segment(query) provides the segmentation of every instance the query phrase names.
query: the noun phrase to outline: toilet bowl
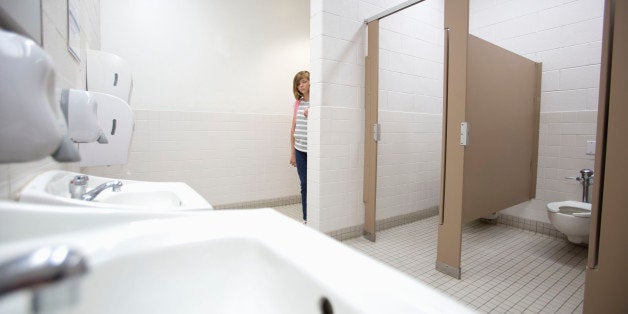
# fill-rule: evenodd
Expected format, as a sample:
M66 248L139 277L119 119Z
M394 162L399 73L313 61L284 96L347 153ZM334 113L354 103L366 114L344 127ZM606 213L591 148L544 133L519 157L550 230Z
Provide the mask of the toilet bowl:
M589 227L591 212L591 204L577 201L564 201L562 202L554 202L547 204L548 212L548 217L553 226L559 231L566 235L568 240L573 243L588 243Z

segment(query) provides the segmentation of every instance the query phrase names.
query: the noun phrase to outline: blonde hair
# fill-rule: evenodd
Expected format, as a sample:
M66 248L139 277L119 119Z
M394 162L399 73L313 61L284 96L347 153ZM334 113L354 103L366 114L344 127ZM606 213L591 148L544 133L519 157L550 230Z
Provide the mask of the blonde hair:
M297 100L301 99L304 95L298 90L298 86L301 80L305 78L309 81L310 79L310 73L307 71L300 71L294 76L293 83L293 93L295 97L296 101Z

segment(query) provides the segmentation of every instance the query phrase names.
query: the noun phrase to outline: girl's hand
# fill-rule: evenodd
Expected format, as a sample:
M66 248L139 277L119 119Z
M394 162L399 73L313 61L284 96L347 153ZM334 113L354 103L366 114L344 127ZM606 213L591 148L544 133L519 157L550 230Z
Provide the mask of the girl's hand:
M291 154L290 160L290 164L294 167L296 167L296 159L294 154Z
M307 107L304 111L304 115L307 119L308 115L309 107L308 109Z

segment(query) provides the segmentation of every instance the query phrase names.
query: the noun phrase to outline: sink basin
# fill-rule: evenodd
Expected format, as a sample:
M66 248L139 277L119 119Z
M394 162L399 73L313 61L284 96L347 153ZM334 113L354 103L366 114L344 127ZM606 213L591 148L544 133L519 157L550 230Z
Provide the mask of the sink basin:
M103 203L138 206L144 206L154 208L172 208L172 209L181 207L183 201L176 194L170 191L163 190L161 191L139 192L141 191L133 192L112 192L106 191L101 193L94 201Z
M55 298L53 304L38 303L42 312L88 313L322 313L324 307L338 313L472 313L469 309L431 287L362 254L271 209L195 212L175 218L145 220L102 228L18 241L0 242L0 263L43 246L63 244L83 254L88 264L88 274L73 279L74 285L70 288L63 282L37 288L39 293L54 295L72 294L72 298ZM0 312L30 313L31 295L22 289L0 297ZM12 221L1 219L0 230Z
M213 211L157 211L135 210L131 209L123 210L112 208L87 208L74 206L54 205L48 205L9 201L0 201L0 244L8 242L47 237L62 233L89 230L109 226L135 222L141 220L169 218L187 216L197 216Z
M120 180L124 183L120 191L114 192L110 189L103 191L92 201L85 201L71 198L69 190L69 182L79 173L57 170L51 170L38 175L20 191L18 201L42 204L120 209L147 210L202 210L213 209L210 204L187 184L180 182L154 182L127 180ZM89 176L87 190L89 191L100 184L117 179L93 176Z

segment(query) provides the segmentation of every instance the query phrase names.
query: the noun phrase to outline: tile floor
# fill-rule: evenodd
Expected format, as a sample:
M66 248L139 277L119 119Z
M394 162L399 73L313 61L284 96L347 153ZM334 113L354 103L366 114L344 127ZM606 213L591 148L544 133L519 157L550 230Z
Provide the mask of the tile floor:
M299 204L293 204L284 206L276 207L272 208L287 216L294 219L295 220L302 222L302 208L301 203L297 203Z
M491 225L479 222L471 223L463 228L462 266L462 280L454 279L435 270L437 226L437 216L378 232L376 244L361 237L342 241L346 244L421 281L428 284L479 311L490 313L520 312L535 313L582 313L586 258L587 251L585 247L574 245L564 240L504 225ZM300 221L300 204L277 207L280 212Z

